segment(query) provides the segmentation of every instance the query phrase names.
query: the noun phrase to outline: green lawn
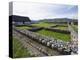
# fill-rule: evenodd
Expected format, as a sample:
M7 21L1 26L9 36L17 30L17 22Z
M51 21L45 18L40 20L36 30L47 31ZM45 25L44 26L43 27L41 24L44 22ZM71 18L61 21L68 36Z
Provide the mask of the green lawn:
M41 23L33 24L32 23L33 26L42 27L48 27L56 25L51 23L39 22Z
M30 57L31 56L27 49L23 47L20 41L19 42L17 38L13 38L13 58L17 58L26 57Z
M41 30L36 33L42 34L46 36L53 37L57 39L60 39L64 41L70 41L70 34L65 34L57 32L50 31L46 30Z

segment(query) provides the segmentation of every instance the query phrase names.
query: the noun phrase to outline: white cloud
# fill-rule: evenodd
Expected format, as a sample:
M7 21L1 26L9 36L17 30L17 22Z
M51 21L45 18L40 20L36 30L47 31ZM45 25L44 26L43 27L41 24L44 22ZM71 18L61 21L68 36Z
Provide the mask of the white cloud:
M51 18L64 17L69 17L71 15L71 17L73 16L70 14L74 13L72 14L75 15L75 13L70 11L69 10L73 7L75 6L69 5L58 5L43 3L45 4L41 3L33 3L19 2L14 2L13 5L13 14L15 15L19 15L26 16L30 17L30 19L34 20L47 18ZM66 12L67 12L67 13L66 14ZM70 12L71 12L71 13L70 13Z

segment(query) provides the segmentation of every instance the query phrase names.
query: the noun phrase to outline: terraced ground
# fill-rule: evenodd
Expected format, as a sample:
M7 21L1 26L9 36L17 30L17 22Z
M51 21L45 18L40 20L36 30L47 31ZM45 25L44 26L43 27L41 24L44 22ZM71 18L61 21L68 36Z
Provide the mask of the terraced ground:
M42 27L46 27L55 26L56 24L51 23L39 22L41 23L33 24L32 23L33 26Z
M20 26L16 27L16 28L24 30L25 29L31 29L31 27L25 26Z
M36 33L42 34L46 36L53 37L57 39L60 39L64 41L70 41L71 37L70 39L70 34L65 34L57 32L54 32L46 30L41 30ZM50 23L52 24L48 23L42 23L42 22L38 24L32 24L35 26L42 27L46 27L55 26L57 24ZM62 26L52 27L53 28L59 29L62 30L68 30L67 24L63 24Z
M65 34L57 32L50 31L46 30L39 30L41 31L37 31L37 33L42 34L46 36L53 37L57 39L60 39L64 41L70 41L71 37L70 39L70 34Z
M35 33L37 33L47 36L52 37L58 39L60 39L64 41L70 41L71 40L70 35L71 34L66 34L57 32L45 30L43 29L44 30L40 30ZM40 22L42 23L35 24L31 24L34 26L41 27L45 27L55 26L57 24L50 23L52 24L48 23ZM55 27L56 28L62 30L67 30L68 28L66 24L63 24L65 25ZM18 27L16 28L23 29L30 29L32 27L23 26L22 27ZM53 28L54 28L54 27L53 27Z
M13 51L14 55L13 53L13 58L26 57L30 57L31 56L27 49L23 47L20 41L19 42L17 38L13 38Z
M68 30L68 27L62 26L56 26L58 27L54 27L54 28L62 30Z
M41 22L36 24L32 24L33 26L42 27L47 27L45 28L49 27L58 29L63 30L67 30L68 29L67 24L63 24L62 26L52 27L50 26L54 26L58 24L50 23Z
M78 25L72 25L73 29L77 32L78 32Z

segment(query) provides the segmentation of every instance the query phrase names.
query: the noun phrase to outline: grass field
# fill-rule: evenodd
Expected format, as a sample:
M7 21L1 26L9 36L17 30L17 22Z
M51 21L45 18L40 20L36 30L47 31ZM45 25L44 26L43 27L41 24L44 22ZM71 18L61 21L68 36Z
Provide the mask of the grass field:
M71 37L70 39L70 34L65 34L56 32L45 30L41 30L36 33L42 34L46 36L53 37L57 39L60 39L64 41L70 41Z
M17 38L13 38L13 58L17 58L26 57L30 57L31 56L27 49L22 46L21 42L19 42Z
M55 24L50 23L52 24L49 23L41 22L36 24L32 24L33 26L42 27L46 27L55 26Z

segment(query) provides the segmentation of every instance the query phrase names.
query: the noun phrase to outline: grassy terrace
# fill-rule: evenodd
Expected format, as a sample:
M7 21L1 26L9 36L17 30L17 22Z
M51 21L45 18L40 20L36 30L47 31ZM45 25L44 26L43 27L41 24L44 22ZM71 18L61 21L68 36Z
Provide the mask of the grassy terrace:
M58 26L54 28L62 30L67 30L69 28L67 27L62 26Z
M13 58L26 57L30 57L31 56L27 49L22 46L21 42L19 42L17 38L13 38Z
M54 26L56 25L51 23L39 22L41 23L33 24L31 25L39 27L45 27Z
M73 29L77 32L78 32L78 25L72 25Z
M71 37L70 39L70 34L66 34L55 32L50 31L46 30L41 30L36 33L42 34L46 36L53 37L57 39L60 39L64 41L70 41Z
M55 26L57 24L51 23L40 22L40 23L35 24L31 24L34 26L41 27L48 27L55 28L63 30L67 30L69 28L64 26L68 26L65 24L61 26L53 27L50 26Z
M30 29L32 27L24 26L20 26L16 27L16 28L24 30L25 29Z

